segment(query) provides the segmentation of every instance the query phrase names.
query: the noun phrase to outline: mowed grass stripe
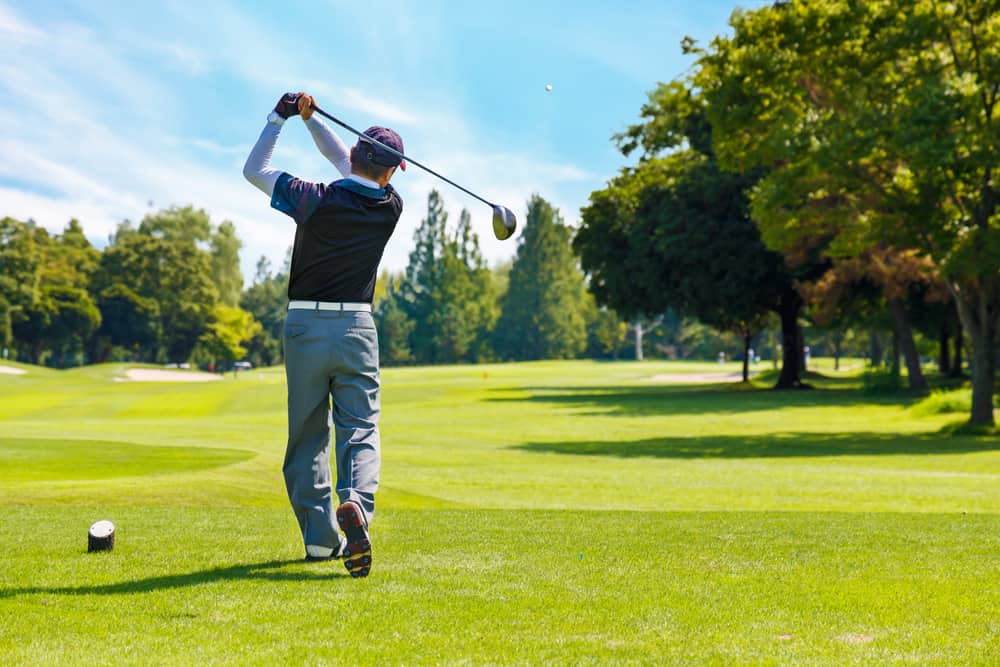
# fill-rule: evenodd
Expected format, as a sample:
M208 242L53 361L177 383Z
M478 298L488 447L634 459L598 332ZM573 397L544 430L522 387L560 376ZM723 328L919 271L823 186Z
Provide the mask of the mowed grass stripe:
M0 477L10 483L37 483L59 481L104 480L123 477L166 475L232 465L254 457L254 452L233 449L153 446L113 441L49 439L20 439L0 438Z

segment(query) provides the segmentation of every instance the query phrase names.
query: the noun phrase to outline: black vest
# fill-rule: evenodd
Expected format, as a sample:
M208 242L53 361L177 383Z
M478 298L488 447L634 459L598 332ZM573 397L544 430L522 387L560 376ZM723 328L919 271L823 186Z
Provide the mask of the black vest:
M297 227L291 261L288 294L289 300L312 300L332 302L372 303L378 267L385 247L395 228L402 210L402 199L390 184L382 190L375 190L346 179L332 183L326 188L321 201L313 214Z

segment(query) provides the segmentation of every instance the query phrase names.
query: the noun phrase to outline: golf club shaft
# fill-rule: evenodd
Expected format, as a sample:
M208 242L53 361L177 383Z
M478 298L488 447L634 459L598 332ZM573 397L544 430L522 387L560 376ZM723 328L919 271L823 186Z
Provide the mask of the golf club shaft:
M312 105L312 109L317 113L347 130L375 144L406 161L407 163L415 165L482 202L496 209L496 205L488 201L430 168L424 165L396 150L368 136L324 111L316 105Z

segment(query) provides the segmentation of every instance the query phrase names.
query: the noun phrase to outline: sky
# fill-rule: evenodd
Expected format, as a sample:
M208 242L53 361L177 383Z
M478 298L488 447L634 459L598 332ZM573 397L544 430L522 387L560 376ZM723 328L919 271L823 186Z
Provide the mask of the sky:
M241 266L249 283L261 255L279 269L295 234L292 220L270 207L268 198L244 180L241 166L279 96L286 91L308 91L325 110L360 130L374 124L390 126L401 134L407 154L480 195L512 209L523 226L527 199L536 192L556 206L567 224L576 225L590 195L631 162L617 151L612 135L639 121L640 108L657 83L683 76L693 62L681 53L680 40L689 35L703 45L726 30L733 9L761 5L761 0L575 2L515 1L478 3L430 0L373 4L335 0L235 2L225 0L161 2L0 0L0 215L33 220L55 233L76 217L98 248L122 220L138 221L149 212L174 205L204 208L215 223L232 220L242 241ZM413 166L391 181L404 199L404 213L383 257L382 269L403 271L431 189L439 189L453 225L463 207L469 210L485 256L493 264L514 256L517 238L501 242L492 237L490 208ZM284 127L271 166L307 180L328 182L340 176L315 149L307 129L295 118ZM356 138L339 130L348 146Z

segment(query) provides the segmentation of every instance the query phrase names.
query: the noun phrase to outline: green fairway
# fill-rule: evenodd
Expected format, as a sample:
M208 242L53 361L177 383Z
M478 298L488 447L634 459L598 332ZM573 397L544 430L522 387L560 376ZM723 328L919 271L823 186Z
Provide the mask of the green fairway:
M526 364L391 369L383 370L383 475L373 533L375 562L371 578L353 581L339 563L306 563L281 478L285 426L283 369L255 370L208 383L119 382L127 366L100 366L60 372L23 366L24 375L0 375L0 548L0 664L150 663L191 664L443 663L996 664L1000 637L1000 443L996 437L948 434L966 415L913 409L919 397L866 395L852 374L812 378L818 390L786 393L728 384L684 384L678 376L738 372L734 364L547 362ZM86 554L86 529L97 519L111 519L119 527L113 553Z

